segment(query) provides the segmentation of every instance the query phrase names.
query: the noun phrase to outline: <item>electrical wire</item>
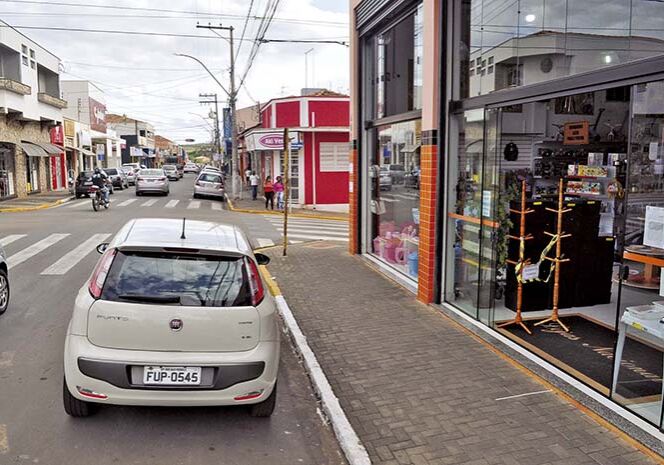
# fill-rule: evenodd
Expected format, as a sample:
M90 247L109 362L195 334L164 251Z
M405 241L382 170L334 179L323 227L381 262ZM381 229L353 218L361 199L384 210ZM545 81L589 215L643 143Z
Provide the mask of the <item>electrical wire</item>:
M246 18L245 19L238 47L236 51L235 58L236 61L237 59L241 50L246 31L249 20L254 3L254 0L250 0L250 2Z

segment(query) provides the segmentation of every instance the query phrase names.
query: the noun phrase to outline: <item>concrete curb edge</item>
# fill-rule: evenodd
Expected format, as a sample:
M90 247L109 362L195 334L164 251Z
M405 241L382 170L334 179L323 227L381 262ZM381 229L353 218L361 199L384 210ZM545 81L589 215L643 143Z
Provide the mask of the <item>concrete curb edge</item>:
M226 194L226 200L230 211L237 213L245 213L263 215L271 215L276 216L283 217L282 213L267 211L262 211L246 209L236 208L233 204L232 200ZM333 221L348 222L348 219L329 216L319 215L312 215L300 213L289 213L289 217L324 220L329 221Z
M57 206L68 202L72 200L72 197L67 197L69 198L61 199L56 201L28 207L0 208L0 213L11 213L22 212L35 211L49 208Z
M279 311L294 342L297 350L303 359L306 369L312 381L315 390L319 396L324 410L329 419L340 445L350 465L371 465L371 461L366 450L345 414L327 379L327 378L314 353L310 347L283 295L276 295L275 298Z

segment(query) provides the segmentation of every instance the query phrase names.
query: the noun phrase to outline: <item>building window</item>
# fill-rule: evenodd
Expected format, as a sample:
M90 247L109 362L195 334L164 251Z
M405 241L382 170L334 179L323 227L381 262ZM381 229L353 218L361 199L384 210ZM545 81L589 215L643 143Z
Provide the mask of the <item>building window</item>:
M22 56L22 61L23 65L28 66L29 63L28 60L27 56L23 55Z
M32 49L30 49L30 58L35 59L35 51Z
M370 81L374 87L373 91L374 105L370 118L376 119L422 108L422 93L423 39L422 30L423 24L422 5L419 5L415 10L397 23L374 36L372 43L373 49L373 76Z
M494 66L489 66L487 72L487 74L492 74L494 71Z
M470 69L469 75L472 76L476 75L475 74L475 70L474 69Z
M347 143L320 143L319 148L319 156L320 164L319 168L321 172L337 172L348 171L349 167L349 148Z
M26 45L22 44L21 49L22 47L22 53L26 55L28 54L28 47Z
M30 60L30 65L32 69L36 69L36 62L34 60Z
M489 57L488 60L488 64L491 65L492 65L494 61L494 57L492 56L493 57Z
M481 72L481 76L485 76L486 72L486 69L482 69Z
M14 151L11 145L5 144L0 144L0 199L2 199L14 195Z

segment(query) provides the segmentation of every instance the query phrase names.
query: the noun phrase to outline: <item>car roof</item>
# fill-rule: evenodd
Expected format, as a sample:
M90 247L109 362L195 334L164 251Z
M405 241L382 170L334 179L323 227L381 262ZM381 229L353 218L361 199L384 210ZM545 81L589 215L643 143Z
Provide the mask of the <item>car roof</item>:
M149 218L139 218L130 221L124 225L111 242L110 247L126 250L151 250L167 248L194 249L212 253L250 255L252 251L250 244L243 232L235 225L223 223L184 219L184 227L185 239L181 238L183 227L183 219Z

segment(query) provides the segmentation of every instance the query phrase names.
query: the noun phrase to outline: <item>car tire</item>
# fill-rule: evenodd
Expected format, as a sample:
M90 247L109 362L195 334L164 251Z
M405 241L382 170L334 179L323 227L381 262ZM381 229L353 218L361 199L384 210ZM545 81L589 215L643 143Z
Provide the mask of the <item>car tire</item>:
M98 405L93 403L82 401L74 397L70 392L67 386L66 380L63 377L63 403L65 412L70 416L79 418L83 417L87 417L95 413L98 409Z
M80 199L82 196L82 195L77 193L76 195L75 193L75 197L76 199Z
M276 405L277 389L277 385L276 382L272 392L268 398L261 402L253 405L250 408L250 415L253 417L270 417L274 411Z
M197 194L193 194L193 198L196 199L200 198L201 197Z
M140 196L141 194L141 192L140 191L136 191L136 196Z
M10 287L7 273L4 269L0 269L0 315L6 312L9 304L10 294Z

